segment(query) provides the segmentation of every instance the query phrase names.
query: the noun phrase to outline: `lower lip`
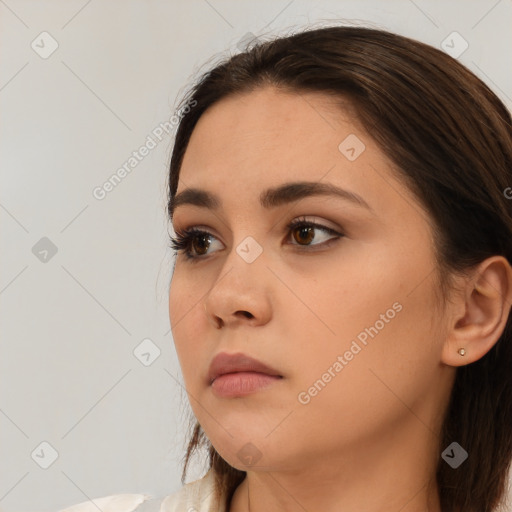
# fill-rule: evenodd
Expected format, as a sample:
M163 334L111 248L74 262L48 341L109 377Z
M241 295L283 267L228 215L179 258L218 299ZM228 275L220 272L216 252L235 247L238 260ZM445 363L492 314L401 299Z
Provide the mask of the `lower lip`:
M235 397L242 396L256 392L269 386L282 378L278 376L273 376L257 372L236 372L222 375L216 378L211 385L212 389L217 396L226 397Z

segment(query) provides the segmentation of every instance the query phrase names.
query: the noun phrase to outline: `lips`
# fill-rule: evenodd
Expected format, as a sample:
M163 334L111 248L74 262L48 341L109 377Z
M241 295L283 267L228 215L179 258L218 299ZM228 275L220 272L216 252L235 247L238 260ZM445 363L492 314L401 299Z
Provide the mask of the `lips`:
M211 385L216 378L225 374L243 372L255 372L268 375L282 377L278 371L263 363L242 353L230 354L223 352L214 357L210 365L208 375L208 385Z

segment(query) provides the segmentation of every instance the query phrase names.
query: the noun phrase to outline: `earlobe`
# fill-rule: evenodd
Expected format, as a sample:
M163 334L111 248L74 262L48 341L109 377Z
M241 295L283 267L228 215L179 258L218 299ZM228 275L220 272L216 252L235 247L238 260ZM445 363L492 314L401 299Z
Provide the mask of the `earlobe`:
M509 317L512 303L512 268L507 259L502 256L494 256L487 259L477 266L472 276L468 278L464 293L459 296L456 304L459 308L458 316L454 318L446 336L442 352L442 362L451 366L460 366L469 364L478 360L488 353L500 338L504 330Z

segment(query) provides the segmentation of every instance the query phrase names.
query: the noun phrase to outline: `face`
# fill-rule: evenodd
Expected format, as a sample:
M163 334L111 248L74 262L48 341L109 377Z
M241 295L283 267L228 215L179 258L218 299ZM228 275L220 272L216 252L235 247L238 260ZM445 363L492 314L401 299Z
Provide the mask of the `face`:
M178 252L170 289L169 311L174 342L193 411L216 450L233 466L245 471L250 460L259 468L298 468L384 442L399 431L414 437L426 434L425 424L433 424L448 393L449 381L440 364L443 337L435 335L441 323L433 314L436 306L433 242L426 212L393 172L389 161L355 119L349 107L341 109L324 95L283 93L269 87L220 101L203 114L194 130L183 161L177 193L196 187L218 197L217 208L188 204L178 205L172 223L177 233L194 227L207 233L191 239L188 248L193 260ZM261 386L244 393L221 394L207 381L211 360L220 353L249 355L277 371L281 378L261 380ZM290 193L263 194L294 182L337 187L354 195L314 194L305 186ZM291 221L301 222L290 229Z

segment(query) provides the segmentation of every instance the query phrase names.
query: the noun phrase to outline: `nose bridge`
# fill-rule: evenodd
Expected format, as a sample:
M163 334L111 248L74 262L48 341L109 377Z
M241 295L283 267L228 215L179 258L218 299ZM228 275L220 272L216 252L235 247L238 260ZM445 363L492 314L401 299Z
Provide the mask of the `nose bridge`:
M253 268L258 267L263 259L264 248L263 245L270 234L266 226L259 217L257 213L251 214L247 202L243 215L234 216L238 221L230 226L233 235L232 240L233 245L230 248L229 254L226 258L224 268L229 268L233 266L242 271L250 272ZM243 209L243 206L238 207Z
M262 282L262 274L265 270L263 245L258 242L253 236L247 235L240 241L231 248L229 254L226 258L219 277L213 287L218 286L223 280L226 285L229 283L237 288L239 294L249 288L253 289L257 288L256 284Z
M247 235L242 241L238 243L235 247L235 252L246 264L251 265L262 255L263 251L263 242L259 243L253 236Z
M256 317L262 320L268 316L268 310L270 303L266 286L265 273L269 271L266 268L263 247L254 237L247 235L231 248L225 260L218 277L205 297L206 311L227 323L238 312L249 312L251 317Z

